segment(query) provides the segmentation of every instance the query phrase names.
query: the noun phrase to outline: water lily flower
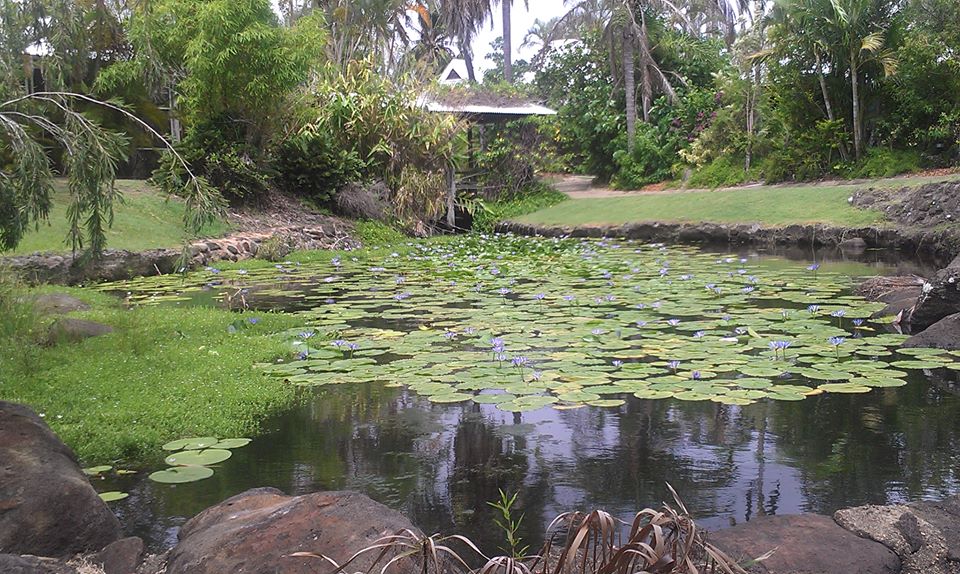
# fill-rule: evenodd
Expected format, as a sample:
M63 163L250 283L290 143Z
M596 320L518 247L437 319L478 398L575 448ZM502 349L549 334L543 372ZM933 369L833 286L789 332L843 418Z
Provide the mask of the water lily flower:
M859 328L863 325L864 321L863 319L858 318L852 320L852 323L855 328Z
M259 318L255 317L251 317L247 319L249 323L254 325L258 323L259 322Z
M752 293L755 289L754 287L750 286L746 286L741 289L742 293L747 294Z
M538 293L534 295L534 298L538 300L538 301L542 301L545 297L545 294L543 293Z
M820 306L815 304L812 304L807 307L807 311L811 313L811 314L815 314L820 311Z
M680 360L672 360L667 363L668 367L675 372L676 372L680 364Z
M830 316L837 317L844 317L846 313L846 311L842 309L838 309L840 310L833 311Z
M812 263L814 264L809 265L806 269L810 271L816 271L820 268L820 264L816 263Z
M830 337L828 340L829 343L835 347L836 355L839 360L839 347L847 340L843 337Z
M636 326L639 328L643 328L648 324L647 321L638 320L637 322L636 320Z
M702 331L697 331L693 333L692 337L696 339L700 339L704 337L706 332Z
M471 326L469 326L464 328L464 333L467 335L472 335L476 333L476 329Z
M499 295L504 296L504 297L511 292L511 290L505 287L503 287L498 290Z
M315 332L313 331L306 331L299 333L299 335L298 336L302 339L308 339L314 336Z
M456 337L457 333L453 331L447 330L449 331L445 331L443 335L446 339L450 340Z
M396 284L402 284L406 281L404 276L397 276L395 279Z
M615 367L619 368L623 365L623 361L621 360L613 360L612 363Z
M297 359L300 360L305 360L307 359L309 355L308 351L305 350L301 351L297 354Z
M695 369L692 373L692 379L695 380L700 380L702 379L702 375L700 371L696 370Z
M205 267L205 271L215 274L217 274L221 272L221 270L217 268L207 266L209 267Z
M575 296L571 295L565 295L562 297L564 301L570 302L574 301L576 298Z
M672 318L667 320L668 325L675 327L679 325L681 321L680 320L675 318Z
M525 366L528 362L527 358L523 356L516 356L511 359L511 362L514 366L521 367Z
M332 345L338 348L341 348L347 344L347 341L341 339L337 339L337 340L332 341Z
M604 334L605 332L603 329L599 328L595 328L591 330L591 333L596 336Z
M338 267L337 268L341 266L341 258L339 257L335 257L331 259L331 263L334 267Z
M533 371L531 375L531 379L535 381L537 381L541 380L543 374L542 371Z

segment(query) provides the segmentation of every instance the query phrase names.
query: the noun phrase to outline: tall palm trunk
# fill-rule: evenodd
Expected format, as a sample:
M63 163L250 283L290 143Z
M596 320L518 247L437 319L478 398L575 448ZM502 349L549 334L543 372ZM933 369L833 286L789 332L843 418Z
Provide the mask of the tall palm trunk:
M468 79L470 83L476 83L476 78L472 54L471 50L467 42L461 41L460 44L460 51L464 60L468 75Z
M854 139L855 157L858 161L862 154L862 122L859 95L859 84L857 54L855 46L851 46L850 51L850 60L852 91L852 108Z
M636 135L637 105L636 107L636 90L634 68L634 53L633 30L629 25L624 28L623 33L622 65L623 69L625 93L626 99L626 118L628 142L628 149L632 152L635 143Z
M511 8L512 0L501 0L502 8L503 42L504 70L503 68L504 80L508 83L513 83L512 56L511 27Z
M823 72L820 52L815 50L815 55L818 79L825 105L827 116L830 121L834 121L835 117L831 101ZM848 155L848 151L842 138L838 143L838 149L843 161L847 161Z

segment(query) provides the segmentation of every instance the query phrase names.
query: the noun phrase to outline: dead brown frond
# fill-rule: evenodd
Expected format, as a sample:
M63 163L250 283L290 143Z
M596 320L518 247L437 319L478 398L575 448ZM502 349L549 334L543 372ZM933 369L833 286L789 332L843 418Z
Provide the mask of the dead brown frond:
M290 557L309 557L321 559L336 569L330 574L353 572L366 574L394 572L500 574L747 574L746 570L722 551L708 543L676 492L667 484L674 500L672 504L664 503L659 510L643 509L628 523L600 509L586 514L578 512L564 513L553 520L547 528L546 542L539 555L521 558L504 556L488 558L468 539L462 536L426 536L407 530L381 538L355 554L342 565L327 556L306 552L293 553ZM484 563L479 569L472 569L466 560L449 545L453 543L462 544Z

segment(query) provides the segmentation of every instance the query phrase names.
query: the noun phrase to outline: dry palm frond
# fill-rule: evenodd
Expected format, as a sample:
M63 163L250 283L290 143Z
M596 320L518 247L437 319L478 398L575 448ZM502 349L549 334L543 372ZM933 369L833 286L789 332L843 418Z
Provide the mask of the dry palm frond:
M553 520L547 528L547 541L539 555L519 558L504 556L488 558L467 538L460 536L426 536L407 530L375 540L372 545L359 551L342 565L327 556L306 552L293 553L290 557L310 557L324 560L336 569L332 574L346 573L351 564L375 557L363 573L409 572L413 565L400 562L408 558L415 562L417 570L422 574L459 571L479 574L747 574L746 570L724 553L706 541L704 532L698 528L674 489L667 484L674 499L673 507L665 502L659 510L643 509L628 523L602 510L595 510L587 514L576 512L564 513ZM475 570L450 546L450 542L462 543L485 563Z

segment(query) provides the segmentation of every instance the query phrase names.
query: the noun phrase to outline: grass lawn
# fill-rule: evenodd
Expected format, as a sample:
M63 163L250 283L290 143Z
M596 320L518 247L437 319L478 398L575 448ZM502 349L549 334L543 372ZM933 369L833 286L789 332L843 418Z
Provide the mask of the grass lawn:
M188 237L183 227L183 204L174 198L168 199L161 193L138 180L117 180L117 186L124 198L123 203L115 206L114 226L107 230L107 247L134 250L180 246ZM38 230L30 230L24 237L17 249L12 252L4 252L0 255L19 255L37 252L69 252L70 248L65 242L68 230L66 215L68 195L61 183L54 197L49 222L41 223ZM222 222L217 222L206 227L202 232L201 236L216 236L228 231L228 226Z
M170 440L191 436L244 437L256 432L264 418L291 405L295 399L294 388L277 378L266 376L252 365L293 355L289 342L277 333L300 326L303 320L292 315L264 313L236 313L221 309L155 307L123 308L114 297L88 290L44 286L38 292L66 292L93 305L90 310L71 314L113 326L115 332L75 343L41 344L51 317L37 317L27 305L15 303L23 294L5 299L0 291L0 306L5 324L0 326L0 399L27 404L43 416L54 431L77 453L84 465L121 462L134 465L162 460L160 446ZM229 326L240 318L246 328L230 330Z
M808 223L821 223L845 226L855 226L882 223L885 217L878 211L856 209L848 204L848 199L855 190L865 187L892 187L909 186L955 178L947 177L929 177L895 178L851 185L825 186L762 186L710 191L672 191L641 193L625 196L572 199L518 218L521 222L545 225L615 225L633 222L655 221L670 222L758 223L773 226Z

